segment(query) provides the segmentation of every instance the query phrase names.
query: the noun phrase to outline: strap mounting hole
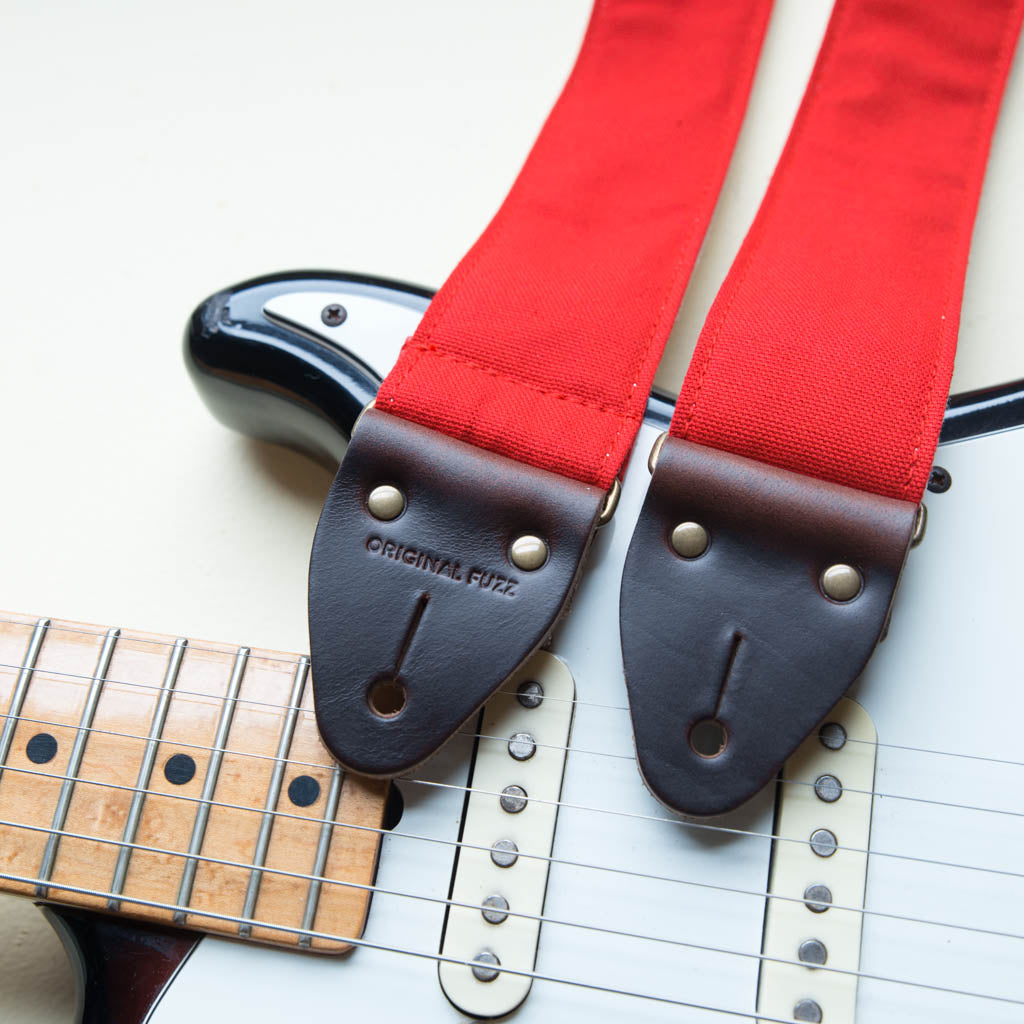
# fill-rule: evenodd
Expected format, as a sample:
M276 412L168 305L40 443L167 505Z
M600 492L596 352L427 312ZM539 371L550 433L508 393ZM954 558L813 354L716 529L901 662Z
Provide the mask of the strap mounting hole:
M380 718L394 718L404 709L407 699L407 692L405 686L393 678L385 677L372 683L367 694L367 700L371 711Z
M695 723L690 730L689 743L692 750L698 755L707 759L714 759L721 755L725 750L728 744L728 733L724 725L717 718L706 718Z

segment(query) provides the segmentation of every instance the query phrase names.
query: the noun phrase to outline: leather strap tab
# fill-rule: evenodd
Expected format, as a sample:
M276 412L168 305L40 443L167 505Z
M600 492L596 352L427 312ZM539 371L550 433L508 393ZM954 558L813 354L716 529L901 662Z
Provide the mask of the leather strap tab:
M314 541L309 576L310 637L315 656L314 694L318 723L324 742L345 768L371 776L390 776L410 770L439 748L545 640L570 599L607 495L599 489L493 454L372 408L361 417L340 471L328 495ZM512 563L511 546L523 536L537 537L547 548L547 558L539 568L524 570ZM383 485L401 493L401 511L391 519L376 518L370 496Z
M867 661L883 631L914 528L917 505L766 466L754 460L668 437L663 445L625 563L621 596L623 656L641 774L656 797L672 808L703 816L727 812L756 793L850 686ZM832 601L823 591L823 573L838 564L859 572L862 584L855 598ZM695 557L682 557L672 545L673 530L681 523L697 523L707 533L707 549ZM717 756L702 756L695 726L708 721L720 724L726 744Z
M576 65L505 203L439 292L378 392L377 413L366 419L330 494L318 531L310 569L310 631L318 722L325 741L343 764L368 774L389 774L413 767L448 737L542 641L568 599L605 494L621 475L643 417L651 381L704 235L740 128L772 0L597 0ZM408 490L406 511L395 522L377 527L367 520L367 487L389 480ZM550 560L529 575L512 568L507 549L517 532L535 532L550 544ZM392 721L374 715L367 706L367 688L389 675L397 676L408 695L407 706Z
M907 501L920 502L928 479L949 392L969 247L992 134L1024 12L1024 0L837 0L818 58L790 135L756 219L708 314L669 428L672 435L812 476Z
M760 209L704 325L629 552L620 610L624 658L639 759L651 788L675 810L704 815L727 811L764 784L861 672L881 633L936 447L951 376L968 249L989 146L1024 9L1024 0L838 0L788 141ZM827 600L818 579L828 564L845 564L864 577L861 593L844 603ZM688 561L667 547L666 533L683 521L696 521L710 533L708 553ZM702 757L690 747L696 721L711 717L727 727L729 742L715 757Z

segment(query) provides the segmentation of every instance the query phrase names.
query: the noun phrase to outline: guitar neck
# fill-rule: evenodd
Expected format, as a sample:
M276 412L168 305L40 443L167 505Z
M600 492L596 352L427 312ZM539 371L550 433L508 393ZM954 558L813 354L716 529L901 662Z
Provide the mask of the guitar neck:
M314 716L308 658L296 655L4 613L0 617L0 861L0 890L253 940L326 952L343 952L349 945L313 933L358 937L364 924L379 847L387 784L343 774L320 741Z

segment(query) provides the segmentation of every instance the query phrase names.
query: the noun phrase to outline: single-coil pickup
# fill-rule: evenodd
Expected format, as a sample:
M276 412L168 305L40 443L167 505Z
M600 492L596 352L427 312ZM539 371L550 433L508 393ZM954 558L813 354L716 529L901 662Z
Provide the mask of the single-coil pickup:
M772 857L757 1011L767 1018L831 1024L854 1024L857 987L877 746L875 729L865 710L854 701L843 697L818 731L805 741L783 767Z
M514 1010L529 994L532 977L508 972L534 969L575 697L574 680L562 660L540 651L488 703L484 710L453 880L451 902L445 918L441 955L455 962L439 963L440 983L449 1000L461 1011L475 1017L497 1018Z

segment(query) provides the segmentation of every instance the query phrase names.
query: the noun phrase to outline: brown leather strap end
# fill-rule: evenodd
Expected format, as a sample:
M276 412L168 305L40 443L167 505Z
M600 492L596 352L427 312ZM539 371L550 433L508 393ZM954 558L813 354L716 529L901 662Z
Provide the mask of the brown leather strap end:
M362 416L323 509L312 551L309 578L309 619L316 716L324 743L347 769L373 776L391 776L413 768L438 749L546 638L569 600L606 497L599 489L482 450L373 408Z
M781 470L735 455L668 437L663 445L625 563L620 608L623 657L640 770L653 794L669 807L688 814L708 816L732 810L763 787L860 674L882 634L914 528L917 506Z

